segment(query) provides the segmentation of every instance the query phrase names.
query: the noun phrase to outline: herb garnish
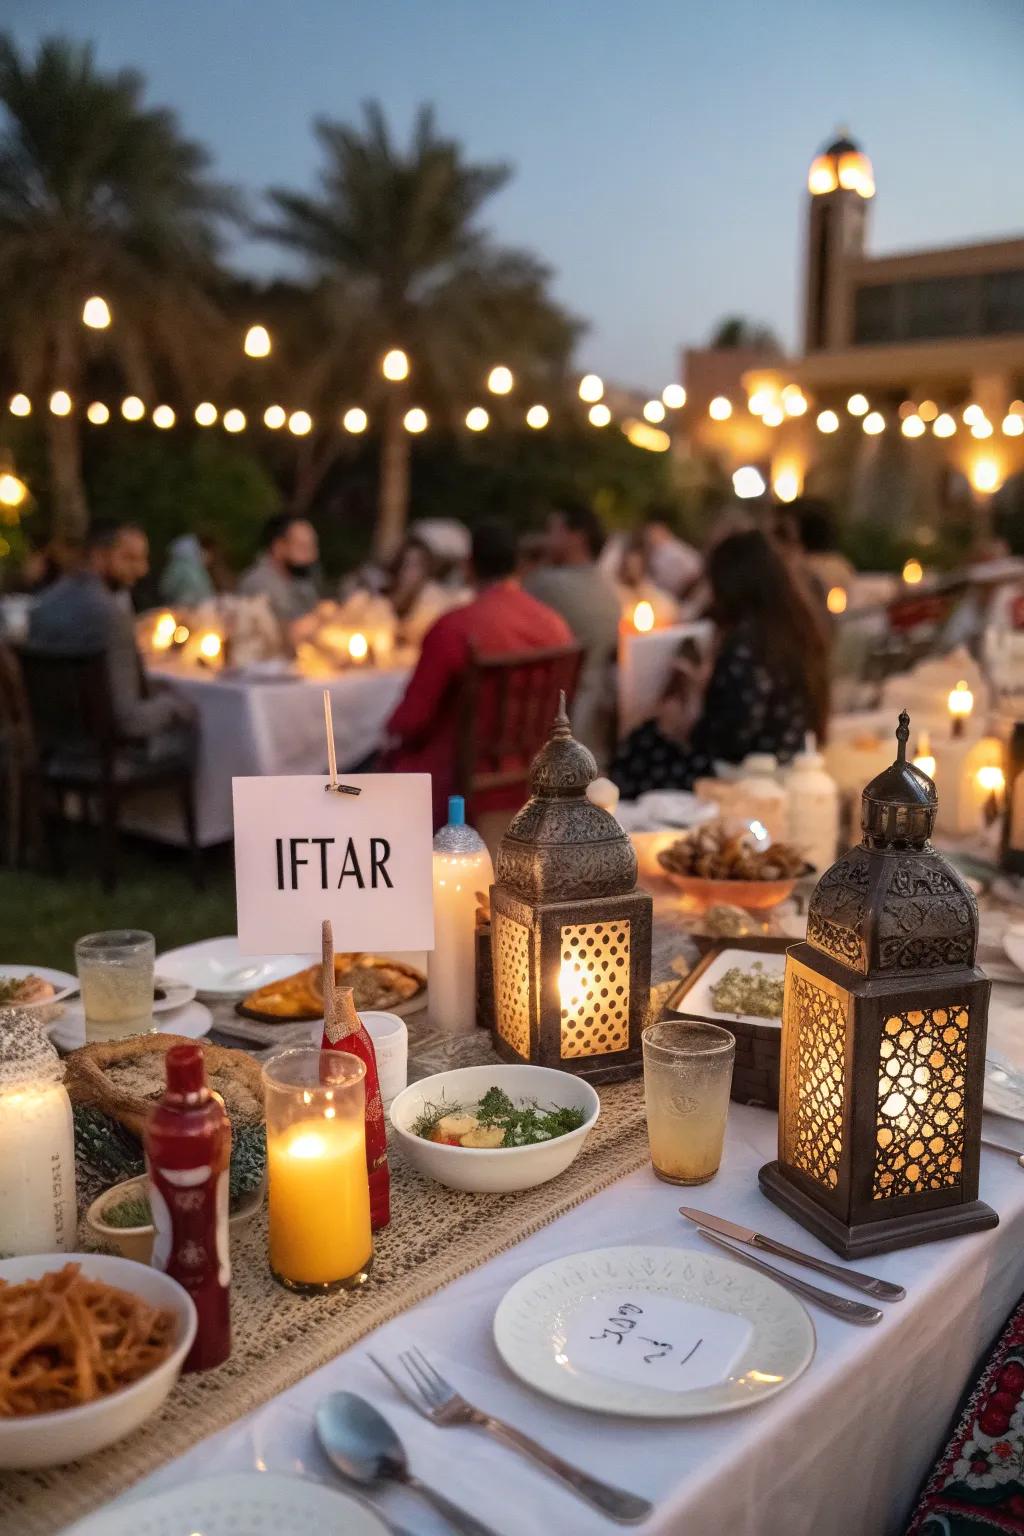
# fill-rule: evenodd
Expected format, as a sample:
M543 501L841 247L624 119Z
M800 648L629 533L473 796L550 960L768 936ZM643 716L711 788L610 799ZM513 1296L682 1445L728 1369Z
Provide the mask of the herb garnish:
M445 1116L462 1112L474 1115L482 1126L498 1126L505 1132L501 1147L515 1147L531 1145L551 1140L580 1128L586 1120L586 1111L578 1107L558 1106L542 1107L535 1101L528 1101L518 1107L506 1093L496 1086L491 1086L475 1106L443 1101L439 1104L426 1103L411 1127L413 1134L427 1138Z

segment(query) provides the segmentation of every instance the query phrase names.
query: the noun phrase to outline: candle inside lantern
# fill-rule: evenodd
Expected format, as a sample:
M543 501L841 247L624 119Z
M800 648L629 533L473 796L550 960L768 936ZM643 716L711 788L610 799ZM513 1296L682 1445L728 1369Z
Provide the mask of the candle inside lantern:
M918 737L917 750L912 763L930 778L934 780L936 772L936 759L931 750L930 738L927 732L922 731Z
M353 632L348 641L348 655L353 664L359 665L367 660L369 649L368 642L366 636L360 632Z
M292 1290L315 1291L355 1286L364 1281L373 1254L363 1112L365 1064L349 1053L300 1048L284 1052L265 1066L270 1264L275 1277Z
M655 614L652 604L646 600L641 600L635 605L632 616L635 630L639 633L647 633L653 630L655 623Z
M166 612L158 616L153 629L151 643L154 650L166 650L170 648L175 638L177 627L177 622L173 613Z
M829 589L826 600L827 609L830 614L838 616L846 612L848 604L848 594L846 589L839 584Z
M955 739L961 737L964 733L965 725L973 710L974 696L965 680L959 680L948 696L948 709L952 723L952 733Z

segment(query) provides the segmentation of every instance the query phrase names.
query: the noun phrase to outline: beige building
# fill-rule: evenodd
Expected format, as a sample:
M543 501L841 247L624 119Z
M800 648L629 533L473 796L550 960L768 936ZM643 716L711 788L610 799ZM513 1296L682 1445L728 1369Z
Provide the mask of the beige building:
M784 502L805 491L830 496L855 515L892 520L909 529L931 526L946 513L971 502L981 517L1010 477L1024 473L1024 238L877 256L869 252L870 218L875 189L872 164L854 142L842 136L815 158L809 170L803 302L803 356L791 360L698 350L683 354L690 450L715 455L727 471L753 465Z

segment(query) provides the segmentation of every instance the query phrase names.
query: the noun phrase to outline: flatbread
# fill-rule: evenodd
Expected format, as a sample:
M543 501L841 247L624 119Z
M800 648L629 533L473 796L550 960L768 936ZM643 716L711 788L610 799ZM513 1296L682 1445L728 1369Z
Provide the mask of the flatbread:
M336 954L334 958L335 985L353 987L356 1010L387 1010L410 1000L425 987L426 979L422 973L404 963L361 952ZM322 974L320 965L314 965L281 980L256 990L235 1006L241 1016L268 1023L295 1023L315 1020L323 1017Z

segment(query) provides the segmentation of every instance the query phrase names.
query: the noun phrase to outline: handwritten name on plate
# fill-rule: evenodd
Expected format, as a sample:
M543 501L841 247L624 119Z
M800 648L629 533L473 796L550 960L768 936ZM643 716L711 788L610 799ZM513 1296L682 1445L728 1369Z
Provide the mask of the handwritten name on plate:
M714 1385L728 1379L749 1341L753 1326L745 1319L673 1297L644 1292L622 1292L594 1298L575 1314L567 1330L565 1353L569 1366L630 1383L650 1385L673 1391L693 1390Z

